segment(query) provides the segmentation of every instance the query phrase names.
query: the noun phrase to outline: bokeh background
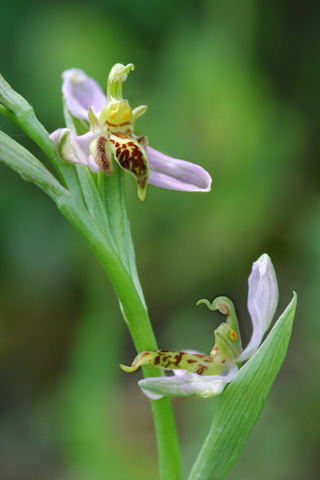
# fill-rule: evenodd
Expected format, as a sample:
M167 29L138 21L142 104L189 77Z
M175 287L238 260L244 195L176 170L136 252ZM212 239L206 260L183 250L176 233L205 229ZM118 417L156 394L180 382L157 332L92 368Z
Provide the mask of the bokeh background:
M61 71L71 67L82 68L104 86L112 64L133 62L137 67L124 86L124 92L133 107L146 103L150 109L138 122L138 132L148 136L151 146L168 154L201 164L214 176L211 194L188 194L149 187L145 204L138 201L132 179L127 180L126 193L139 270L155 331L161 348L196 349L209 353L213 343L213 332L222 318L194 304L199 299L227 295L235 301L245 342L251 337L250 322L246 306L248 277L252 264L264 251L270 254L277 272L280 290L279 315L297 290L299 305L288 355L268 399L263 412L239 460L226 479L318 480L320 467L319 296L320 289L319 86L320 7L319 2L236 0L171 0L102 0L59 2L2 0L0 20L1 73L34 107L38 117L50 132L63 125L61 98ZM149 404L136 385L140 373L125 375L117 365L130 362L135 353L110 284L92 252L43 193L0 164L0 478L6 480L141 480L158 478L156 448ZM184 479L192 464L211 423L215 399L175 399L174 404L182 447ZM0 126L48 165L43 155L22 132L1 117Z

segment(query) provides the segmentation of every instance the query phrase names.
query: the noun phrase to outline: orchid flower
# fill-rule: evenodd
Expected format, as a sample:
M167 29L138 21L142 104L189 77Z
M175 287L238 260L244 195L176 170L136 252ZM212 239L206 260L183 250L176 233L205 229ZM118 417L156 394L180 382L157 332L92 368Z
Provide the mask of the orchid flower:
M253 264L252 271L249 277L248 308L251 317L253 328L251 339L247 347L242 351L238 322L233 302L225 297L218 297L211 303L207 300L198 300L197 305L203 303L211 310L218 310L227 316L227 320L215 330L215 343L209 356L203 354L162 350L139 353L130 367L120 365L124 371L132 372L142 365L148 365L182 373L171 376L146 378L138 382L144 393L151 399L158 399L165 395L172 396L199 396L206 397L220 394L226 385L232 381L237 374L239 362L247 360L255 353L262 341L264 334L271 324L278 302L278 289L276 276L270 257L265 253Z
M100 86L82 70L76 69L69 69L62 74L63 81L62 90L66 107L75 118L89 122L91 130L83 135L77 136L75 132L68 128L62 128L53 132L50 137L55 143L61 159L67 162L86 165L94 172L102 170L109 176L113 171L113 157L120 167L133 175L136 180L139 199L144 200L148 183L162 188L185 191L199 191L206 192L211 190L211 177L203 168L192 163L167 156L150 147L145 136L136 137L133 132L135 120L146 111L147 106L141 106L132 110L127 100L122 98L122 84L126 79L129 72L134 69L134 65L115 64L110 72L107 85L107 98L104 94Z

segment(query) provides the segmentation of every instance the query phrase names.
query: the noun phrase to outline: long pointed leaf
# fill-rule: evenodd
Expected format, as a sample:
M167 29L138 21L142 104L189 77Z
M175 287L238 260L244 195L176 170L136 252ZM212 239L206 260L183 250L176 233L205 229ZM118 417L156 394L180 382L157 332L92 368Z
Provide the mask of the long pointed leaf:
M212 427L190 474L189 480L222 480L237 460L260 414L271 387L284 360L290 339L297 300L295 293L292 301L278 320L263 344L253 356L240 370L234 381L230 384L222 395L215 411Z

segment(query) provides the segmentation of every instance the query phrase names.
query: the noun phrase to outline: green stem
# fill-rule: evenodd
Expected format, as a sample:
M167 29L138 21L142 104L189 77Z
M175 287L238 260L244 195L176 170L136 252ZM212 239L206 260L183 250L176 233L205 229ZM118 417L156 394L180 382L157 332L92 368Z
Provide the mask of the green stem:
M157 349L157 345L146 307L142 301L129 274L115 251L109 243L86 209L80 209L78 204L72 202L62 203L58 206L65 217L69 220L85 239L100 261L110 279L121 304L124 316L126 320L136 348L138 352ZM159 400L151 402L155 425L159 456L160 480L181 480L179 445L171 401L167 396ZM162 371L145 367L144 372L146 376L160 376Z

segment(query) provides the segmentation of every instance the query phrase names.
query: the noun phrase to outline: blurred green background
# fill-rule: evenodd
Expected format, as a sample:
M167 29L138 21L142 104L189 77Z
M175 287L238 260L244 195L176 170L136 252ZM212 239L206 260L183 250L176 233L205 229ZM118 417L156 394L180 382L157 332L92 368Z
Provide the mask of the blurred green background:
M220 316L195 305L197 299L228 295L236 304L245 343L251 335L247 305L247 279L253 262L265 251L271 256L277 272L280 290L279 315L291 299L293 290L298 291L298 310L289 352L261 416L238 462L226 480L278 480L318 479L320 466L319 301L320 283L319 100L320 3L293 0L191 1L104 0L57 2L2 0L0 21L1 73L34 107L38 117L50 132L63 125L61 98L61 71L71 67L82 68L104 87L112 64L133 62L136 66L124 86L124 93L133 107L147 103L148 111L138 122L138 133L147 135L151 145L167 154L201 164L214 176L211 194L191 194L167 191L150 186L145 204L138 201L134 184L127 178L127 202L140 274L156 335L162 348L193 349L209 352L213 343L213 331L221 320ZM142 373L124 374L117 365L130 362L135 353L109 282L91 251L44 194L0 164L0 478L4 480L144 480L157 478L156 446L149 403L136 384ZM184 479L192 464L211 423L215 399L175 399L174 404L182 447ZM0 127L49 165L43 155L22 132L1 117Z

